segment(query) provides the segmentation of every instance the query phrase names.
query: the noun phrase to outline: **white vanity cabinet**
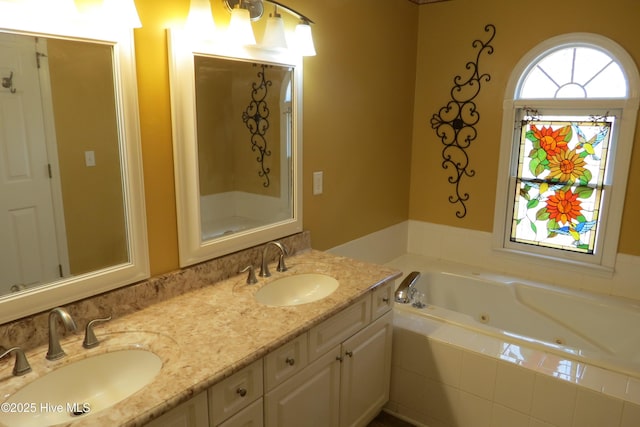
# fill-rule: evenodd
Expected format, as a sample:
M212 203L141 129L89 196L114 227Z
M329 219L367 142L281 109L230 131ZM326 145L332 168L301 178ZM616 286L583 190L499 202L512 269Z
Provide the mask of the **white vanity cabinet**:
M390 372L391 364L392 320L392 312L388 312L342 344L342 353L340 392L340 426L359 426L366 425L380 410L389 398Z
M370 296L361 299L346 309L308 331L309 364L276 386L265 390L264 409L266 427L331 426L363 426L374 417L388 400L391 359L392 317L389 296L394 284L390 282L375 290Z
M328 352L307 366L301 372L265 394L264 401L265 426L291 427L310 426L337 426L339 422L340 361L336 359L339 355L339 348L337 347L332 351Z
M199 394L145 425L145 427L209 427L207 393L203 392Z
M379 411L388 400L391 362L392 326L391 297L394 287L392 280L380 286L345 309L300 335L258 360L148 424L151 427L298 427L302 426L333 427L365 426Z
M262 408L261 399L263 392L263 362L261 358L208 389L209 426L262 426ZM259 407L259 412L255 409Z
M217 426L221 427L263 427L263 399L260 398L225 421Z

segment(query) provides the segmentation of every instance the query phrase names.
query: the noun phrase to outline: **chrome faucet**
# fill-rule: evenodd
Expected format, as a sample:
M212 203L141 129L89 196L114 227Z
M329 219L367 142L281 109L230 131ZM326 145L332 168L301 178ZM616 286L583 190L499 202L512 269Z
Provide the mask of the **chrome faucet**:
M399 303L406 304L410 302L416 289L413 287L421 275L420 272L414 271L409 273L401 283L395 292L395 301Z
M262 256L261 267L259 274L260 277L270 277L271 275L268 266L268 262L267 255L269 247L272 245L276 246L280 250L278 261L277 271L282 272L287 271L287 268L285 264L284 258L287 252L284 246L279 242L275 241L271 241L266 244L263 250Z
M56 327L56 317L59 317L62 321L67 331L77 332L77 327L75 322L68 312L64 309L60 307L56 307L50 311L48 321L49 319L49 347L46 355L46 359L51 360L56 360L65 356L65 353L61 347Z
M12 353L15 354L15 362L14 367L12 372L14 376L22 376L32 371L31 366L30 366L23 350L19 347L14 347L7 350L0 346L0 359L4 358Z

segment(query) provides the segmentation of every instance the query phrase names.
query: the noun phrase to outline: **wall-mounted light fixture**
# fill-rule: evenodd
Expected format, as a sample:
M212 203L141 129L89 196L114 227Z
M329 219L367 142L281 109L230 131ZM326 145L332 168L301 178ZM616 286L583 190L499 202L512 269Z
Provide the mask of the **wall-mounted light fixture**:
M270 3L275 5L275 11L268 19L262 43L262 47L280 49L289 47L297 53L303 56L315 56L316 53L310 26L313 21L299 12L277 1L271 0L222 0L228 8L237 6L246 8L250 12L251 20L257 20L261 18L264 12L264 2ZM287 46L287 42L284 36L284 26L281 16L278 12L278 8L282 9L298 18L301 21L297 24L292 41L293 46Z
M117 28L138 28L142 26L137 11L134 0L103 0L101 7L98 7L100 13L85 13L85 11L79 11L74 0L0 0L0 27L7 28L19 28L29 31L33 30L38 32L58 34L65 34L68 25L79 28L83 26L92 29L103 26L108 29ZM100 15L100 25L96 25L96 15Z
M243 1L240 1L231 11L231 16L229 25L227 31L228 39L236 44L241 46L250 45L255 45L256 41L251 24L250 11L246 8L242 7Z
M256 21L262 18L265 9L264 2L274 4L274 11L267 19L265 31L259 47L275 50L288 50L303 56L312 56L316 55L310 24L314 22L304 15L289 7L279 2L271 0L222 0L231 14L229 26L226 31L225 42L243 46L256 44L251 21ZM208 0L191 0L189 15L187 20L186 29L202 39L213 39L215 25L213 23L211 8ZM284 23L279 10L283 10L296 17L300 20L291 36L287 40Z
M212 15L209 0L190 0L190 8L185 27L193 35L205 40L212 40L215 38L217 29Z
M140 28L142 25L135 5L134 0L103 0L103 9L106 16L108 16L113 23L123 27L134 28Z
M264 47L270 49L287 49L288 46L285 34L285 29L283 20L281 16L278 12L278 6L276 6L273 14L270 15L267 19L266 25L261 44Z

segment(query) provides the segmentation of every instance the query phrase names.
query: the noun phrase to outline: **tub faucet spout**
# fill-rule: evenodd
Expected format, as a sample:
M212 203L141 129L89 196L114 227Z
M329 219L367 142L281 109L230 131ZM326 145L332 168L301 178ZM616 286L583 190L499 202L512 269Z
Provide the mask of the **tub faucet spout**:
M406 304L410 302L412 297L415 290L414 286L421 274L416 271L412 271L414 272L409 273L401 283L395 292L395 302Z
M46 355L46 359L51 360L56 360L65 356L65 353L61 347L58 334L56 327L56 318L58 317L62 320L63 324L68 331L77 332L77 327L75 322L69 313L64 309L60 307L56 307L49 312L49 347Z

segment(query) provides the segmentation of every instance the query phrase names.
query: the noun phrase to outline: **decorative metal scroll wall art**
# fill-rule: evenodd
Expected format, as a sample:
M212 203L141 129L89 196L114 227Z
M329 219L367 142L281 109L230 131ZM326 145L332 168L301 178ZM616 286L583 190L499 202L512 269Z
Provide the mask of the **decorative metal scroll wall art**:
M467 210L465 202L470 198L468 193L461 193L460 182L464 176L471 177L475 176L475 171L469 168L469 157L466 151L477 136L476 126L480 118L474 99L478 96L482 82L488 82L492 78L487 74L479 74L479 64L481 55L485 53L489 55L493 53L493 48L490 44L495 36L495 25L489 24L484 27L490 38L485 42L475 39L471 45L478 50L475 61L466 63L466 69L470 71L470 76L465 80L459 75L454 78L454 85L451 90L451 100L435 114L431 117L431 125L441 139L444 146L442 153L443 160L442 165L443 169L456 168L448 179L449 183L455 185L455 195L449 196L449 203L461 205L456 215L459 219L466 216Z
M257 74L259 81L252 83L251 98L249 105L242 115L243 121L251 134L251 147L253 152L257 151L258 155L256 159L260 166L259 176L264 178L263 187L269 187L270 183L269 175L270 171L269 167L265 166L265 157L270 156L271 152L268 148L266 134L269 128L269 116L270 112L266 100L269 88L273 82L265 78L265 70L268 66L264 64L260 64L261 70ZM259 66L255 63L254 66Z

